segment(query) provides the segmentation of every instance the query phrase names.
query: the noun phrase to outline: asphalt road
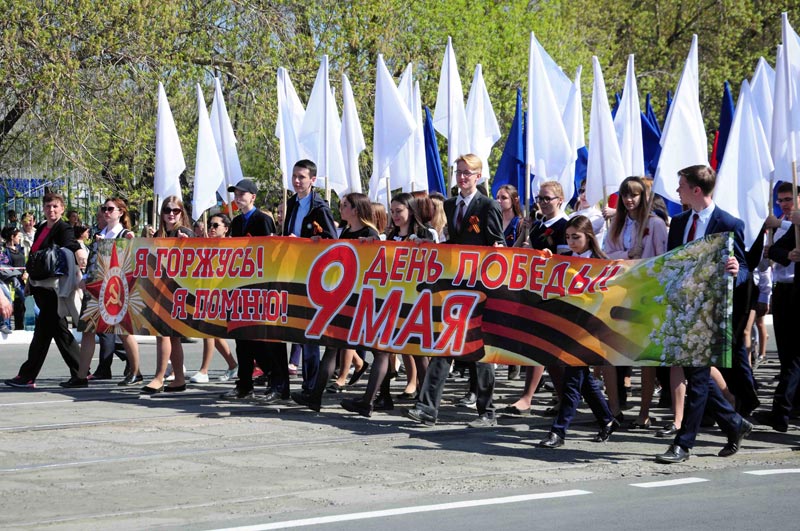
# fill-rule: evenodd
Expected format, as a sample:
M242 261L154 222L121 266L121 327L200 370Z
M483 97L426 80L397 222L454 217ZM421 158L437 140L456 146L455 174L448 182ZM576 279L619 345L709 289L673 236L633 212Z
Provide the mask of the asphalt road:
M325 529L523 529L537 527L623 529L692 527L698 529L794 528L784 518L799 516L795 498L797 473L756 476L746 471L783 469L800 470L800 431L796 420L785 435L757 428L738 454L726 460L715 456L726 440L716 429L703 432L690 461L679 465L659 465L652 459L670 443L651 432L617 432L606 445L589 441L596 430L590 413L583 409L563 448L548 451L534 446L547 432L552 419L542 416L551 394L536 396L533 417L501 419L497 428L475 430L464 427L476 412L446 405L436 428L416 426L396 411L375 413L370 420L342 411L337 401L363 392L364 382L340 395L327 395L321 414L287 404L271 406L222 403L215 398L233 384L214 383L225 364L218 356L212 366L212 383L193 386L184 394L146 398L110 383L94 383L89 389L63 390L56 385L68 375L54 345L35 391L0 388L0 528L108 529L213 529L246 526L275 529L295 525ZM0 346L0 376L10 378L26 355L26 345ZM763 403L769 404L778 362L769 361L756 371ZM514 400L523 382L505 380L505 369L499 370L496 400L500 406ZM630 484L693 477L708 481L642 489ZM464 394L466 380L449 380L444 404ZM200 365L200 344L186 345L189 374ZM154 368L154 344L141 345L144 370ZM591 494L551 497L564 492L585 491ZM667 421L669 411L656 409L652 413ZM403 382L394 382L393 392L402 392Z

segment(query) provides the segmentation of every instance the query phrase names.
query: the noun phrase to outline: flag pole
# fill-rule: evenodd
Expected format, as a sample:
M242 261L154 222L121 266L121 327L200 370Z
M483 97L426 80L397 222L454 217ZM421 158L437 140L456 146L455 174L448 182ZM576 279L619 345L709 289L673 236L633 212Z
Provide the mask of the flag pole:
M772 203L772 199L774 187L774 173L770 175L770 180L769 193L767 197L767 208L768 216L772 214L773 210ZM774 242L774 230L767 230L768 245L771 246ZM793 171L793 175L796 175L796 171ZM795 198L795 205L796 203L796 196ZM796 180L795 182L795 188L796 186Z
M288 190L284 186L283 191L283 211L281 231L281 236L286 230L286 226L288 222L287 214L288 198Z
M531 164L527 162L526 167L525 190L525 199L524 203L525 207L523 213L523 218L526 218L530 216L530 203L531 187L530 182L531 168Z

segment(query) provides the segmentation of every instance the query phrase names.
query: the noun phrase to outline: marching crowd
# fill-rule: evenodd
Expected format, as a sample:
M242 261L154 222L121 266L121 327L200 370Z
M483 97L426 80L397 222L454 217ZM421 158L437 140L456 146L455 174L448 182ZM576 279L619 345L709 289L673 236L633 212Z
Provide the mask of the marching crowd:
M713 204L716 173L707 166L691 166L680 171L678 192L685 211L669 219L664 201L652 193L650 179L630 176L620 184L616 209L587 204L584 182L571 209L558 181L539 183L535 212L523 217L518 191L511 184L500 187L494 200L478 188L483 163L474 155L463 155L456 162L457 193L449 198L424 192L400 193L391 198L390 212L359 192L340 197L338 224L327 201L314 191L317 167L308 159L295 163L291 179L295 193L275 216L256 207L257 186L246 178L230 188L240 213L232 219L222 212L210 215L207 224L193 223L179 196L164 198L157 229L146 227L141 237L215 238L278 235L307 238L407 241L421 240L435 244L530 247L551 254L565 254L588 258L637 259L652 257L713 233L733 232L735 253L724 262L725 271L735 279L733 314L733 367L641 367L641 405L634 421L623 418L631 374L631 367L526 366L522 395L506 407L497 408L493 401L496 366L474 361L456 361L456 367L469 374L468 389L456 405L478 410L469 427L495 427L497 415L527 416L546 370L559 400L548 412L555 420L539 447L561 447L583 397L597 420L596 442L607 442L617 429L656 430L657 436L673 440L658 462L675 463L687 460L704 419L714 420L728 438L718 455L726 457L736 453L756 422L785 433L791 413L799 401L800 355L791 342L791 325L798 322L800 283L794 273L800 250L795 234L800 221L800 208L790 182L780 183L775 191L782 216L766 218L758 241L745 253L744 223ZM316 342L291 346L289 356L284 344L237 339L233 353L224 338L203 339L202 366L191 378L185 374L181 337L158 337L156 374L145 384L134 336L86 333L78 343L70 330L67 315L78 325L79 308L89 299L73 300L95 271L95 243L101 239L134 238L126 201L109 197L99 209L96 226L81 226L76 213L64 221L64 198L51 192L43 197L43 221L37 225L30 213L23 214L20 228L12 211L2 232L5 244L0 255L0 333L9 334L11 315L18 330L24 326L25 296L32 295L36 309L36 323L27 359L6 386L33 389L53 339L71 374L64 388L88 387L91 379L110 379L114 355L126 360L121 386L141 385L141 394L182 393L189 383L206 383L215 349L228 365L220 380L236 379L235 386L220 396L221 401L254 400L266 404L289 400L318 412L325 392L335 393L369 375L363 396L341 400L342 409L364 416L394 408L395 398L413 403L401 413L416 423L436 425L446 379L453 370L453 359L440 357L402 356L407 382L399 397L390 394L390 381L397 376L395 354L373 350L370 363L364 351L320 347ZM753 369L765 356L766 330L762 320L771 309L781 370L771 409L761 409ZM71 259L68 271L57 277L34 279L24 269L27 260L54 246ZM672 405L672 422L655 427L649 412L658 384L662 400ZM290 377L302 367L302 389L290 393ZM751 350L753 328L760 334L760 351ZM99 363L92 373L90 366L99 341ZM519 376L521 368L511 366L508 378ZM262 380L266 392L254 391Z

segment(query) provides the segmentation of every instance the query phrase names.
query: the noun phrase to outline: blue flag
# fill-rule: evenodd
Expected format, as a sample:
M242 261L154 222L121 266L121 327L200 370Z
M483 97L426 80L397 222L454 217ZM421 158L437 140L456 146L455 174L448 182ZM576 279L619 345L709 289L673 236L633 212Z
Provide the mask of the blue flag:
M438 192L447 197L448 195L446 190L444 176L432 118L429 108L425 105L425 111L426 117L424 127L425 150L427 171L428 187L429 193Z
M653 128L657 132L660 138L661 132L661 128L656 115L652 106L651 99L651 95L649 92L646 97L646 102L645 113Z
M618 110L619 106L621 102L621 93L616 91L615 96L615 102L613 107L611 111L612 119L614 119Z
M660 140L661 134L657 127L653 125L651 121L645 113L641 113L643 151L645 170L646 175L654 176L655 174L661 152ZM649 102L649 94L648 96L648 104Z
M509 184L513 185L517 188L520 198L521 204L524 204L526 169L525 136L525 114L522 109L522 90L518 88L515 114L508 134L503 152L495 172L492 187L492 196L496 198L497 192L502 185Z
M662 123L666 123L666 121L672 102L673 98L672 96L672 92L668 90L667 93Z
M574 182L574 195L568 203L571 208L577 209L577 205L579 193L580 185L586 178L588 162L588 150L585 146L577 150L577 157L575 165Z
M725 80L720 110L719 125L716 135L710 162L714 169L718 170L721 165L733 120L734 110L734 103L730 88L729 82Z

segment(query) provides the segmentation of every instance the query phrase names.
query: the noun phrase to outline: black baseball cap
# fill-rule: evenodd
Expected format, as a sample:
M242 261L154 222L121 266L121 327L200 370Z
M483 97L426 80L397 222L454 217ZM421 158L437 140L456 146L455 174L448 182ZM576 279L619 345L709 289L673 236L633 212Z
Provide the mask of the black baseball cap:
M241 191L248 192L253 194L257 194L257 188L255 184L252 180L248 179L242 179L237 183L228 187L228 192L234 192L238 190Z

